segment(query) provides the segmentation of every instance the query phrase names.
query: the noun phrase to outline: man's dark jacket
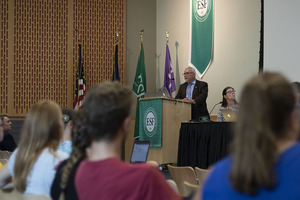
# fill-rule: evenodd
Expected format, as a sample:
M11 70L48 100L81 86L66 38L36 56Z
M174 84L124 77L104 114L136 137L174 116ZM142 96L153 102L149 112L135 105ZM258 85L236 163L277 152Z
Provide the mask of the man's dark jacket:
M205 82L196 80L192 96L192 98L196 103L197 104L192 104L192 119L195 120L199 120L199 117L204 116L209 116L209 114L207 108L206 100L208 95L208 84ZM184 99L186 96L186 91L188 84L186 81L185 83L181 84L179 88L178 92L175 98L178 99Z
M16 148L17 146L15 141L13 137L10 133L5 131L4 134L3 140L4 141L0 142L0 150L3 151L8 151L13 152Z

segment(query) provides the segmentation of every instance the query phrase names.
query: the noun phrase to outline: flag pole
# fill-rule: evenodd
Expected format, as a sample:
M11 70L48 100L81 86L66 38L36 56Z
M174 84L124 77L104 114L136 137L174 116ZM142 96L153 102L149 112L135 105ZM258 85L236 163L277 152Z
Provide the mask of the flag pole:
M76 32L78 36L78 41L80 45L81 43L81 39L80 34L81 34L79 29L75 29ZM80 77L81 75L81 73L82 69L80 67L79 72ZM82 62L82 61L81 60L81 62ZM81 65L80 64L80 66L81 66Z
M166 35L166 42L168 45L169 39L169 31L167 29L165 33Z
M75 29L75 30L78 36L78 41L79 45L81 45L80 30L76 28ZM78 77L82 77L81 76L81 70L82 72L81 66L83 65L79 64L77 65L80 66L77 70L78 70ZM79 106L79 101L80 89L78 88L77 93L78 100L78 104ZM80 83L80 78L77 80L77 82L79 88L79 85L80 85L79 81ZM80 54L82 53L80 52L79 52ZM82 60L79 61L82 62Z
M120 31L120 29L117 29L116 34L116 42L118 43Z
M143 29L138 33L140 33L141 45L143 42L143 37L144 29Z
M80 35L80 30L75 28L75 30L78 35L78 41L81 42Z

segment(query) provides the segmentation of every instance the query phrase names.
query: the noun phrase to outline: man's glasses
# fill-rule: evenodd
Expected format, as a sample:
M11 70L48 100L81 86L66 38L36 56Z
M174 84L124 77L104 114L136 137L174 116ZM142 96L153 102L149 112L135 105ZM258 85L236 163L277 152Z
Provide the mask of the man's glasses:
M194 73L192 72L187 72L183 73L183 75L186 75Z

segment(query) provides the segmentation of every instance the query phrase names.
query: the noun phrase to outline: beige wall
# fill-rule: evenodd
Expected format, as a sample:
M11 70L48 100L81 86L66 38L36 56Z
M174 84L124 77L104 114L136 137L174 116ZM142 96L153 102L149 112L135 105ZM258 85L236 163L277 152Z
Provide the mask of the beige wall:
M179 85L184 82L182 75L184 68L188 66L189 48L189 18L190 0L160 0L156 1L152 0L147 1L143 0L127 0L127 83L131 88L134 79L139 50L139 37L138 33L140 29L145 29L145 40L144 44L147 75L147 87L148 91L156 90L163 85L165 54L165 30L170 31L169 46L171 55L173 71L175 72L176 85L178 90ZM222 97L221 93L224 87L231 86L237 90L237 100L241 91L243 85L248 78L258 72L259 47L260 27L260 0L215 0L214 13L214 57L211 65L202 80L209 84L208 109L210 111L215 103L220 102ZM217 106L213 113L217 112L218 108ZM156 27L153 27L154 23ZM176 43L178 44L176 49Z
M210 66L202 80L207 82L209 86L208 105L209 112L214 105L222 100L222 91L225 86L233 86L237 91L238 98L243 85L248 78L258 72L259 47L260 27L260 0L215 0L214 13L214 57ZM190 1L174 0L158 0L156 6L157 10L157 26L156 30L157 36L156 45L156 53L161 56L158 65L159 70L157 72L160 78L156 83L156 87L160 87L163 83L165 54L165 30L169 30L170 34L169 44L172 61L172 67L176 74L176 84L178 90L179 84L185 82L182 75L184 68L188 66L189 46L189 11ZM176 52L176 41L178 44L178 49ZM219 109L215 108L214 113Z
M156 72L155 70L156 62L155 64L156 38L156 0L127 0L127 19L126 17L127 25L127 45L126 52L127 56L126 59L127 63L126 68L126 83L130 89L132 87L135 76L140 48L140 36L139 34L140 30L144 29L144 33L143 42L144 48L145 62L147 85L147 92L151 92L155 91Z

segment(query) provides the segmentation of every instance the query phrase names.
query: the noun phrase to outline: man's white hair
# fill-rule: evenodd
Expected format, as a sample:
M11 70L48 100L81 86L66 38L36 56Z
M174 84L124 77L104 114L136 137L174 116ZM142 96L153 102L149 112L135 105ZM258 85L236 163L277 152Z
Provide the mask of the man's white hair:
M188 67L185 69L191 69L194 74L196 74L195 69L192 67Z

